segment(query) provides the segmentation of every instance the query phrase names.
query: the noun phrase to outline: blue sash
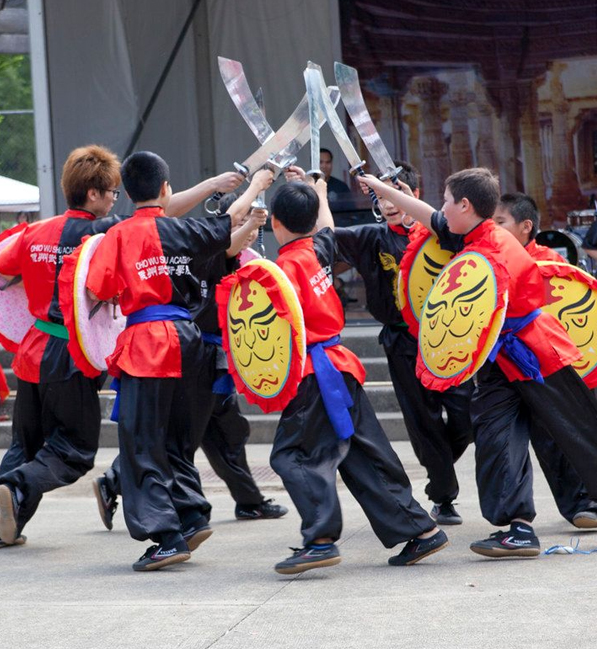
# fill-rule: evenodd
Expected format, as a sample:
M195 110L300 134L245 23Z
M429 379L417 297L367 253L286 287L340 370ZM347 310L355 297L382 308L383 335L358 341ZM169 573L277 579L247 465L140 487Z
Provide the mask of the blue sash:
M336 369L325 352L325 348L331 347L340 344L340 336L338 335L325 341L311 344L307 346L307 351L311 356L315 375L322 397L325 409L338 438L347 439L354 434L354 427L349 410L353 405L353 401L341 372Z
M503 346L506 354L516 365L520 369L524 376L543 384L544 379L541 373L539 361L531 349L521 340L515 335L538 317L541 313L541 309L536 309L525 316L514 318L506 318L497 342L490 353L489 358L490 362L495 360L499 351Z
M232 395L236 391L232 377L228 372L215 380L212 386L212 393L217 394ZM216 345L222 347L222 336L212 333L206 332L202 332L202 337L204 342Z
M189 310L183 307L167 304L169 305L152 305L138 310L128 315L126 325L127 328L131 326L145 322L158 321L163 321L192 320ZM115 377L111 383L110 388L116 391L116 396L111 415L110 420L117 422L119 417L120 393L120 380Z

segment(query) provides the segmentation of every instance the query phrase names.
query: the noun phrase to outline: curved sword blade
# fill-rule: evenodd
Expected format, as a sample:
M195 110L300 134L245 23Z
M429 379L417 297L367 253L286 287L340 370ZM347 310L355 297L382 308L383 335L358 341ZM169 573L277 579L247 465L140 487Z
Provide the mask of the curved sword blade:
M227 91L239 112L260 143L264 143L273 136L274 132L259 107L248 84L242 64L237 61L218 56L218 64L221 76Z
M318 99L321 109L330 127L335 138L345 155L351 166L351 170L362 167L364 163L360 158L349 137L334 107L331 103L327 94L326 88L320 66L309 61L305 74L313 75L313 87L317 89Z
M306 173L317 179L321 176L320 167L320 122L319 115L321 111L319 96L318 80L308 68L304 72L304 76L306 87L309 110L310 134L310 150L311 168Z
M396 168L393 160L380 137L378 132L374 125L364 100L359 82L358 73L356 69L336 61L334 68L336 80L339 87L344 105L360 136L363 140L372 157L382 174L391 174L396 173Z

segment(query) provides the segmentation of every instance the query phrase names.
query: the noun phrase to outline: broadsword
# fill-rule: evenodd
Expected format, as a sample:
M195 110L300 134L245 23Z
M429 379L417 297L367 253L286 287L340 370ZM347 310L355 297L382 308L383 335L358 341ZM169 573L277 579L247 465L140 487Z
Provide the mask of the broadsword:
M356 128L382 175L380 179L385 180L390 179L395 183L402 166L397 168L374 125L364 100L359 82L358 73L356 69L336 61L334 67L336 81L339 87L343 103Z
M312 176L316 182L321 176L320 163L320 119L319 121L320 105L318 95L319 89L313 86L319 82L316 79L307 68L304 72L304 77L306 86L309 109L310 133L310 149L311 169L307 171L307 175Z
M257 242L258 251L265 259L264 230L264 226L258 227ZM257 107L265 121L265 110L262 87L259 87L255 99ZM258 194L256 200L252 203L252 207L258 209L266 209L265 196L265 189Z
M312 75L313 79L310 85L316 95L313 99L318 102L337 142L344 153L351 166L350 171L351 175L364 175L363 167L366 162L360 158L343 126L339 117L334 107L326 96L325 88L325 84L320 66L312 62L308 62L308 65L304 75ZM381 221L383 218L379 210L379 201L374 191L369 187L369 195L373 204L372 211L377 221Z
M258 103L252 94L241 62L219 57L218 61L221 75L228 92L237 109L256 137L262 144L270 137L273 130L265 118L264 114L260 115ZM308 100L305 93L292 115L305 120L305 126L300 135L274 157L272 161L275 166L282 170L296 161L296 155L310 138L310 128L308 110ZM334 86L328 86L327 92L334 107L338 104L340 96L338 88ZM325 119L320 111L320 128L325 123Z

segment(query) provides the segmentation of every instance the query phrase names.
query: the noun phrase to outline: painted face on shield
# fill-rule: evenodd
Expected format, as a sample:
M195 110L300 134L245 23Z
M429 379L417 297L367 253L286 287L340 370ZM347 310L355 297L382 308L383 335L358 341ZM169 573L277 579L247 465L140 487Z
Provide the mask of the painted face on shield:
M480 255L471 252L461 255L450 263L442 272L431 289L421 315L420 344L422 358L428 369L436 376L443 378L453 377L466 371L472 365L474 353L480 348L482 334L491 323L497 304L496 282L492 267L486 259Z
M256 394L265 398L275 396L283 387L289 372L291 357L291 328L289 323L278 315L264 287L255 281L244 279L235 285L230 296L228 312L228 328L230 351L237 372L249 389Z
M421 311L433 284L438 276L454 255L454 253L440 248L438 237L430 236L425 242L417 254L408 277L408 289L407 293L411 309L416 319L420 320Z
M583 357L572 365L582 378L587 375L597 366L597 342L595 338L597 330L597 292L575 278L551 276L553 277L544 277L546 294L546 305L542 308L551 314L559 320L576 346L582 352Z

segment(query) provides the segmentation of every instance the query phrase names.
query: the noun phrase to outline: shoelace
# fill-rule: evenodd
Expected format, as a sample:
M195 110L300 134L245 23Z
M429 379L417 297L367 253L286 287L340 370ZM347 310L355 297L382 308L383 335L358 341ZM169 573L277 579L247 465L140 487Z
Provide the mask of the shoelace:
M553 554L576 554L589 555L597 552L597 548L590 550L579 550L580 540L578 537L571 537L570 541L570 545L566 546L562 545L556 545L549 548L544 551L544 554L548 555Z
M141 560L152 555L160 546L158 545L153 545L148 548L145 553L141 556L139 560Z

